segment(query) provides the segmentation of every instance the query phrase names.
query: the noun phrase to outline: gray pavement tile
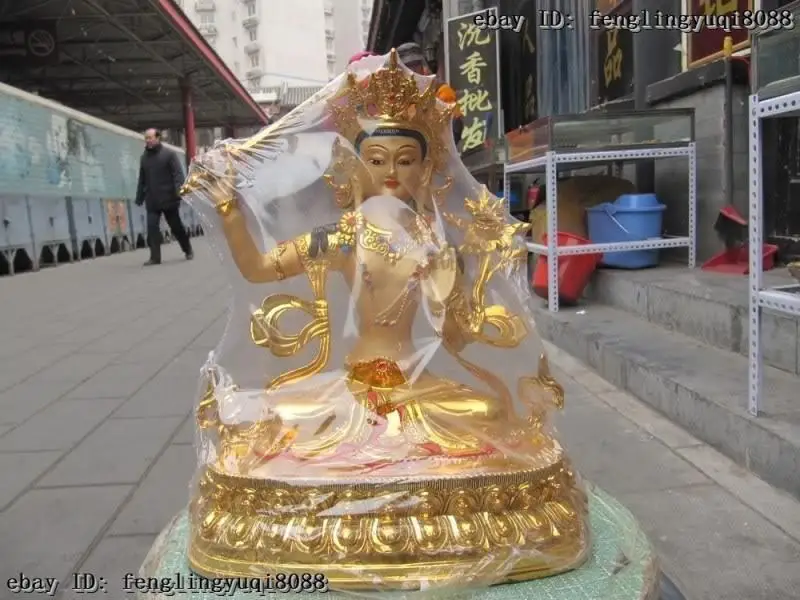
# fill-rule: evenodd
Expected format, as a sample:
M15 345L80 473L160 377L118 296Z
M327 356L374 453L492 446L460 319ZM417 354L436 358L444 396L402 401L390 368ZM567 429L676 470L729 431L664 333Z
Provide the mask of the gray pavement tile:
M49 473L37 485L38 487L71 485L136 483L142 476L181 423L181 418L164 417L157 419L109 419L103 423L77 446Z
M122 399L110 399L74 400L65 400L54 403L21 425L0 438L0 452L10 452L69 449L120 406Z
M142 363L153 363L161 365L169 363L185 349L187 345L185 341L166 338L150 338L138 343L114 359L114 363L119 364Z
M158 459L152 469L141 483L131 499L116 519L110 530L111 535L130 534L157 534L177 512L186 507L190 498L189 486L197 464L197 456L193 447L186 445L172 445Z
M34 381L57 381L76 385L88 379L102 369L114 359L114 354L108 352L98 353L78 351L54 363L30 378Z
M51 365L57 358L52 357L45 355L39 355L34 352L21 355L16 355L10 358L2 359L0 366L3 370L0 373L0 390L4 390L11 386L21 382Z
M589 391L597 394L617 391L617 388L592 371L587 370L585 371L577 371L574 375L574 379Z
M628 393L623 391L601 393L598 398L613 409L617 411L669 447L673 449L695 446L703 443Z
M91 343L92 350L96 352L110 351L115 352L125 352L138 344L151 338L154 332L163 327L162 323L148 315L140 317L131 317L122 320L110 329L113 333Z
M73 386L54 382L28 380L0 393L0 422L7 423L21 423L54 402Z
M144 386L122 406L116 416L121 417L148 417L171 416L185 416L193 408L199 384L200 370L201 363L194 360L185 360L175 359Z
M194 417L194 411L184 421L173 440L173 444L193 444L195 440L195 433L196 421Z
M619 498L638 518L660 556L666 571L671 574L680 574L677 583L682 589L691 590L690 600L703 598L733 600L797 600L800 584L800 546L779 530L727 492L716 486L694 486L666 491L622 494Z
M107 366L68 394L67 398L77 399L82 398L128 398L155 376L163 365L149 363L141 364L111 365Z
M62 456L62 452L58 451L38 452L0 453L0 473L4 474L0 480L0 512L53 464Z
M687 460L721 486L778 527L792 538L800 542L800 502L782 490L774 488L714 449L705 445L680 448L677 453Z
M130 486L106 486L102 487L68 488L29 491L0 515L0 581L5 582L11 577L23 573L29 577L50 577L62 580L71 574L74 567L112 517L131 490Z
M225 332L225 328L227 324L227 318L223 317L216 320L191 343L191 348L211 349L215 348L222 339Z
M54 338L59 341L79 342L88 347L91 342L108 334L108 326L103 323L94 322L83 326L79 326L73 330Z
M13 364L18 367L23 363L40 366L49 364L68 356L83 344L78 341L69 339L66 343L58 342L49 335L45 326L42 335L28 333L19 343L14 351L1 357L0 364ZM3 349L14 348L13 342L7 343L4 337Z
M155 539L155 535L147 536L138 536L108 537L102 539L89 556L85 563L80 567L79 572L91 574L103 582L104 587L102 595L114 600L121 598L135 597L135 593L129 589L125 589L125 576L129 574L138 575L138 571ZM62 600L84 600L88 597L86 593L79 593L78 590L66 588Z
M578 470L587 478L600 484L613 494L631 491L652 491L710 482L707 477L683 459L615 411L597 402L593 405L573 406L567 405L564 411L556 417L555 425L568 453L573 459Z
M26 373L14 368L5 368L0 365L0 391L8 389L22 382L26 379L30 377L31 373Z

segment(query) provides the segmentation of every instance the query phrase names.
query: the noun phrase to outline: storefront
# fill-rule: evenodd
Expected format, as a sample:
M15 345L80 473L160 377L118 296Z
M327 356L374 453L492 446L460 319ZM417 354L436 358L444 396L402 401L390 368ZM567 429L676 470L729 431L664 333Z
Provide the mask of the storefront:
M650 31L637 33L634 37L635 44L649 43L654 50L647 54L646 69L634 67L634 89L647 106L657 108L694 108L696 117L698 197L698 257L701 261L721 250L721 243L713 229L721 208L731 205L746 218L748 213L747 142L747 108L750 91L750 37L744 29L704 28L697 32L678 34L678 40L658 39L660 32ZM765 122L764 133L765 173L765 238L781 246L784 256L800 254L800 212L792 212L792 194L798 194L794 181L800 181L800 169L793 166L800 156L800 140L797 118L769 120ZM729 16L749 10L769 11L781 9L789 3L779 0L684 0L673 2L685 14ZM668 166L654 169L652 186L666 202L678 203L680 193L674 184L676 172ZM680 229L687 217L674 211L664 224L669 229ZM723 49L727 35L731 38L733 56L727 65ZM651 60L652 56L669 54L671 45L674 50L667 65ZM649 71L663 71L655 79ZM642 57L642 52L634 47L635 57Z
M762 150L764 154L762 162L763 200L763 230L765 234L765 241L779 246L782 259L786 262L800 258L800 117L785 117L762 120ZM759 37L753 68L754 87L761 97L772 97L800 90L800 68L797 62L797 57L800 50L800 32L787 29ZM778 2L780 10L791 10L797 17L800 10L800 2Z

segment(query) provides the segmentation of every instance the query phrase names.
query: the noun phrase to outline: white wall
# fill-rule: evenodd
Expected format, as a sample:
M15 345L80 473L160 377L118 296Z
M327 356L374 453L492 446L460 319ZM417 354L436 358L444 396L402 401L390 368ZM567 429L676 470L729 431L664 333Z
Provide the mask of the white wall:
M215 0L181 0L182 8L190 19L201 31L220 57L251 92L286 82L290 85L320 85L328 81L328 66L326 52L324 0ZM251 42L250 31L242 22L249 16L248 4L255 6L255 14L259 23L253 28L258 48L248 52L248 46ZM247 82L247 72L253 65L251 56L255 56L262 75L259 81ZM209 34L206 26L216 27L216 35ZM213 5L213 10L203 10L203 2Z
M318 85L326 83L328 78L325 37L325 29L324 0L260 0L261 22L259 26L265 61L265 74L262 87L274 86L286 82L291 86Z

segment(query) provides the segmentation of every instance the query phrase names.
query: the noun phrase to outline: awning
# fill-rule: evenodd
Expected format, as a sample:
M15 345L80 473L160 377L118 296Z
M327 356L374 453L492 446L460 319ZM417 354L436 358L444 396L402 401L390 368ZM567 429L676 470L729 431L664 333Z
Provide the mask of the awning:
M75 109L134 130L156 127L167 129L181 128L184 122L181 84L191 86L196 127L250 126L267 123L267 116L173 0L5 0L0 6L0 77L3 82L54 100Z

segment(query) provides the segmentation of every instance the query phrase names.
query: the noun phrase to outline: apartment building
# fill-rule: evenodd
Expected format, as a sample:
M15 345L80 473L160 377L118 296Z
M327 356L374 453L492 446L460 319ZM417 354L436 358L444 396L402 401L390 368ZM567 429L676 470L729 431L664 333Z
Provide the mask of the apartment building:
M208 42L234 73L252 93L274 86L305 86L322 85L329 80L331 71L337 67L336 55L334 13L326 8L328 0L179 0L178 3ZM328 28L334 32L331 45L328 42ZM343 0L346 3L360 0Z
M374 0L358 0L360 4L360 30L361 34L362 48L367 48L368 44L369 31L374 4Z
M373 0L325 0L326 27L325 32L329 74L331 78L344 71L351 56L365 48L369 29Z

